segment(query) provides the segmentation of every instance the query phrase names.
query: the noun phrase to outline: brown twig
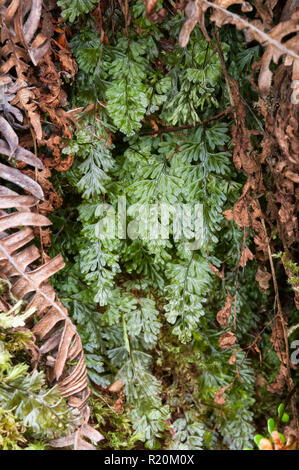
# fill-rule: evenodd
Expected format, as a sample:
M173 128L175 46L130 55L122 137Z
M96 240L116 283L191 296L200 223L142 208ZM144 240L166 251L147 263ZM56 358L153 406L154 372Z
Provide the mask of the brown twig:
M182 126L169 126L153 131L145 132L141 134L140 133L140 137L152 135L157 135L165 133L173 132L182 130L195 128L198 127L203 126L212 121L219 119L225 115L229 114L233 109L232 105L223 111L212 117L208 119L195 124Z

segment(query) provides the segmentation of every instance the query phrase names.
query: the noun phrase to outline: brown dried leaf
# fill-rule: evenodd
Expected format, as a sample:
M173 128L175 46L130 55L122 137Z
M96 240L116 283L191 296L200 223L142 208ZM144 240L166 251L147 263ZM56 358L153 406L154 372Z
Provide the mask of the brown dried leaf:
M43 199L43 193L41 188L38 183L37 183L22 173L17 169L8 167L0 163L0 172L1 178L14 183L30 193L34 196L39 199Z
M17 208L27 207L31 207L36 205L38 200L35 197L31 196L23 196L14 195L10 196L1 196L0 201L0 209Z
M286 445L287 450L296 450L297 445L296 445L299 441L299 431L297 426L296 421L292 420L290 424L290 425L284 427L284 434L287 440Z
M100 432L97 431L97 430L90 426L86 423L85 422L82 426L81 431L82 429L82 435L87 438L95 442L99 442L104 439Z
M240 258L239 266L243 267L246 266L248 260L253 260L254 258L254 256L250 249L245 244L245 248L242 250Z
M28 212L19 212L17 213L12 213L7 215L0 218L0 232L3 232L9 229L14 228L21 226L44 226L51 225L51 222L45 217L39 214ZM3 241L1 240L0 244Z
M59 60L61 64L63 71L64 74L70 79L74 78L76 74L78 69L77 65L70 52L65 50L61 50L58 55Z
M234 204L233 213L233 217L235 221L241 228L248 227L249 227L250 224L249 219L248 202L246 197L242 197Z
M259 446L260 450L273 450L272 444L268 439L264 438L262 438L259 443Z
M216 317L218 322L221 326L227 326L227 321L231 314L232 302L232 298L230 293L228 292L226 299L226 303L223 309L218 312Z
M259 287L262 292L266 292L266 290L270 287L269 283L272 277L270 273L266 270L267 269L260 266L259 265L256 275L255 280L259 283Z
M181 47L185 47L188 43L192 32L199 20L199 13L200 11L198 7L198 3L197 1L193 1L188 3L185 9L185 12L186 20L180 32L179 39L179 43Z
M224 274L220 272L218 268L213 265L212 263L208 262L209 265L211 269L214 273L215 274L221 279L224 280Z
M214 402L219 405L221 406L226 402L226 398L224 397L224 393L226 390L231 388L232 384L232 383L228 385L223 387L217 391L214 398Z
M229 221L233 220L234 216L233 218L233 211L230 209L225 211L224 210L223 214L228 221Z
M284 446L283 442L279 433L280 432L273 430L271 436L272 434L272 437L274 445L274 449L277 450L282 450Z
M66 323L61 338L56 358L54 369L53 371L55 375L55 380L59 380L64 370L65 366L68 356L69 350L72 340L76 333L76 331L71 323Z
M94 442L98 442L104 438L98 431L92 428L87 424L83 424L77 431L68 436L57 439L50 441L50 445L55 448L61 448L73 446L74 450L96 450L96 448L91 444L83 440L80 436L86 437Z
M42 130L40 116L38 112L38 106L32 101L36 99L33 91L27 88L23 88L18 91L16 97L13 101L12 104L18 104L25 112L35 133L37 141L42 141Z
M108 390L113 393L117 393L118 392L122 389L124 385L120 380L116 380L113 384L109 386Z
M122 393L118 399L117 399L112 408L116 413L121 414L124 412L124 396Z
M281 395L283 392L286 383L287 377L287 369L282 363L280 366L280 371L276 378L276 381L272 383L267 386L267 390L272 393L277 393L275 394Z
M146 13L148 16L150 12L151 13L155 8L158 2L158 0L145 0L146 9Z
M11 126L3 116L0 116L0 131L1 133L5 138L9 147L9 156L13 156L15 153L18 147L18 138Z
M233 353L233 356L232 354L229 360L229 364L231 365L236 363L236 357Z
M234 346L236 342L236 338L235 334L229 331L230 332L223 333L220 338L219 341L219 345L222 350L229 349L230 349Z

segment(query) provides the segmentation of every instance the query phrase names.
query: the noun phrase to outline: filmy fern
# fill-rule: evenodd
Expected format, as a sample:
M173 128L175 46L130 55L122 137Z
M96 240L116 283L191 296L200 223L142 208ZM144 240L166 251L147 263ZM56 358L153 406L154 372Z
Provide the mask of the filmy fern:
M249 445L253 430L254 385L252 362L239 349L244 338L248 339L257 324L257 317L253 312L262 301L259 292L252 294L253 270L251 266L240 280L237 270L243 234L238 231L234 222L225 220L222 213L238 199L242 185L242 176L235 171L230 150L230 122L226 118L201 126L201 122L214 116L229 105L220 59L214 43L207 43L197 26L187 47L182 49L176 44L183 17L171 14L164 23L152 23L146 18L143 1L129 1L131 21L129 26L117 5L103 13L103 24L113 24L113 28L106 28L107 40L103 42L91 15L86 16L85 27L75 26L71 44L79 69L72 96L72 105L86 107L73 140L67 144L63 152L76 156L72 169L54 180L67 203L53 218L53 252L63 250L67 263L66 269L57 277L56 286L78 325L85 349L91 383L106 387L116 379L121 381L126 401L126 418L132 427L134 436L151 448L157 448L166 441L169 448L188 449L215 448L220 444L237 450ZM227 291L236 296L235 315L238 324L234 366L229 362L232 351L222 351L218 344L223 331L215 323L216 312L224 306ZM235 57L234 50L239 33L224 35L221 44L230 72L241 74L246 94L251 93L248 68L256 53L255 49ZM181 379L194 385L192 393L176 400L161 370L166 349L173 351L173 358L189 375ZM81 15L92 10L94 2L61 2L64 17L73 22ZM178 215L177 208L190 209L192 224L201 210L202 232L201 242L194 246L194 227L186 227L179 238L177 229L187 218L185 211ZM127 235L122 237L112 222L117 215L119 197L126 198ZM213 400L218 390L227 386L226 400L221 417ZM172 223L168 227L161 214L163 203L169 208ZM161 128L179 125L187 128L162 132ZM223 266L226 277L214 273ZM236 380L236 370L245 379L241 382ZM103 228L108 214L112 223ZM232 314L228 324L234 326Z

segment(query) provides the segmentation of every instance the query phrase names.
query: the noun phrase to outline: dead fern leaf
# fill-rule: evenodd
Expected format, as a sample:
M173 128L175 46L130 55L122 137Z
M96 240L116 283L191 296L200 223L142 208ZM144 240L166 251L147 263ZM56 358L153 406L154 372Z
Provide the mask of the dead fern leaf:
M219 340L219 345L222 350L229 349L230 349L235 345L236 341L236 337L234 333L230 331L227 332L222 334Z
M57 384L62 396L66 397L70 405L80 410L81 424L75 433L56 443L59 447L70 444L76 449L95 449L84 438L97 442L103 438L99 432L91 428L87 423L89 416L88 398L89 392L84 354L81 340L65 308L57 298L54 290L50 284L49 278L65 266L61 254L42 263L40 250L34 245L30 245L34 238L34 229L49 226L50 222L46 217L35 210L40 200L44 200L44 192L41 186L38 170L43 170L43 164L34 154L20 145L17 130L26 128L26 122L30 124L38 141L42 141L42 130L38 106L35 102L36 94L31 90L34 74L27 74L32 64L36 66L45 55L49 48L49 37L39 31L43 5L42 0L0 0L0 17L2 25L0 57L5 58L0 67L0 83L3 96L0 118L0 153L8 158L7 163L0 163L0 173L1 181L12 183L20 189L20 193L7 188L4 184L0 186L0 276L10 281L14 297L27 301L27 311L33 307L37 320L34 325L33 319L28 319L39 345L37 363L43 361L47 368L48 381L51 385ZM12 159L34 167L34 172L21 170L10 166ZM56 118L59 125L66 122L63 112ZM70 68L70 61L64 57L62 61ZM22 110L26 115L25 126ZM45 33L47 28L42 28Z
M218 312L216 317L218 322L221 326L227 326L227 321L231 314L232 302L232 298L230 293L228 292L226 299L226 303L223 309Z

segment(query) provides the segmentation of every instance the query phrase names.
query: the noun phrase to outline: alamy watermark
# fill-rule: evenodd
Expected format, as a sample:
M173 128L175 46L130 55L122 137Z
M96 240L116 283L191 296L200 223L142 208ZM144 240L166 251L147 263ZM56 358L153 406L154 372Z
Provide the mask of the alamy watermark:
M293 90L291 97L291 103L295 105L299 104L299 80L294 80L291 85L291 87Z
M291 354L290 360L294 365L298 365L299 363L299 340L295 340L290 344L290 348L293 350L294 350Z
M109 204L105 203L101 204L97 207L96 214L99 218L96 227L96 234L99 239L124 239L128 238L132 240L140 239L143 240L166 240L172 237L175 242L182 240L187 243L187 247L191 250L199 249L203 243L203 204L172 204L164 202L159 202L152 204L144 204L138 203L127 206L126 196L118 196L117 208Z
M0 83L0 108L1 110L3 103L4 105L4 96L5 94L4 87L3 83Z

